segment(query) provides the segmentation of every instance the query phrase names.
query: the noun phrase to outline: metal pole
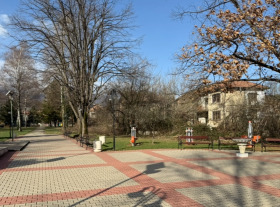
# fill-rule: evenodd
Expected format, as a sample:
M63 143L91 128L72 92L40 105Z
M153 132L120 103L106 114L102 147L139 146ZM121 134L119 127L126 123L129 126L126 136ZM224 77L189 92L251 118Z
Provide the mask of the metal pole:
M115 105L114 107L115 103L114 105L115 100L114 100L116 95L116 91L114 88L111 92L110 96L111 96L110 98L112 102L112 106L113 122L113 149L115 152Z
M10 100L11 104L11 127L12 131L11 129L12 143L14 140L13 127L13 112L12 114L13 108L12 99Z
M114 99L113 101L113 149L115 152L115 116L114 103Z
M27 126L27 122L26 109L26 98L25 101L25 107L24 111L25 125L25 129Z
M10 121L10 138L12 138L12 133L11 135L12 127L12 118ZM11 112L10 111L10 113L11 113Z

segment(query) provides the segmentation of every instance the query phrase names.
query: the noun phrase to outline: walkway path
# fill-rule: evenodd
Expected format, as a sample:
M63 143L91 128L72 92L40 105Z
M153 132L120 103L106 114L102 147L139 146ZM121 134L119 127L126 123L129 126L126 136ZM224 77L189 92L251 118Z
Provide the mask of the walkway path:
M0 206L109 206L143 206L147 207L156 206L227 206L231 207L238 206L254 207L263 206L280 206L280 153L251 153L248 158L236 158L234 152L199 150L150 150L94 153L79 146L73 140L67 139L62 136L50 135L45 135L42 130L38 130L23 138L32 141L23 151L14 153L10 152L0 157Z

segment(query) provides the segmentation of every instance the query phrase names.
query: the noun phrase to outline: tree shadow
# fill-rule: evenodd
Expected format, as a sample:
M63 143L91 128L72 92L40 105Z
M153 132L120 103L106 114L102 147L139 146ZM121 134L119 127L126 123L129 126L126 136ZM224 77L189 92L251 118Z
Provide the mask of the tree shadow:
M127 179L120 182L107 188L80 201L69 206L69 207L73 207L81 204L86 201L99 195L116 187L128 181L136 178L144 174L150 174L157 173L161 171L160 168L164 168L165 166L163 162L159 163L158 163L147 165L145 171ZM136 206L137 206L140 201L140 204L146 203L156 196L156 194L158 195L161 189L157 189L153 186L148 187L144 188L141 191L130 193L130 196L128 195L130 198L134 198L138 197L141 199L137 201L137 205L133 205ZM145 205L146 207L153 206L157 206L156 204L162 202L160 198L156 201L152 204L154 205L149 204ZM148 190L148 189L152 189L152 190L148 195L144 195L144 192ZM160 192L164 195L163 196L162 198L166 196L164 192Z
M14 160L7 165L6 168L18 168L26 166L34 165L42 163L47 163L59 161L64 160L68 158L77 156L85 154L88 154L86 153L82 153L80 154L73 155L71 156L63 157L63 156L45 160L31 159L20 159Z
M58 135L25 135L21 137L18 138L32 138L35 137L33 138L44 137L49 137L60 136Z
M63 160L67 158L64 157L59 157L55 158L46 160L46 162L53 162Z
M34 140L31 139L30 142L33 143L39 143L54 142L61 142L66 140L63 139L48 139Z
M19 159L15 160L9 164L10 165L6 167L9 168L18 168L26 166L34 165L42 163L53 162L63 160L67 158L63 157L58 157L56 158L51 159L40 161L42 160L34 159L30 159L26 160L25 158L25 160Z
M224 179L227 179L232 180L232 182L223 184L214 184L210 179L203 181L207 184L204 186L192 187L180 190L182 194L195 200L203 205L210 206L216 205L223 206L263 206L265 202L267 206L275 206L277 202L275 202L276 197L272 195L269 200L269 197L265 198L267 195L262 198L260 195L266 194L260 190L263 188L263 184L258 180L260 176L272 175L276 172L271 169L273 163L267 163L258 159L263 156L258 156L249 150L249 158L239 158L235 156L235 152L233 149L232 157L229 159L225 157L225 159L211 159L211 157L199 156L194 160L186 161L206 169L201 172L208 174L207 169L213 170L229 177ZM188 192L194 192L192 196L188 195ZM177 173L179 174L184 173L183 170ZM203 195L203 200L201 197L201 200L199 194ZM218 178L223 179L225 178Z

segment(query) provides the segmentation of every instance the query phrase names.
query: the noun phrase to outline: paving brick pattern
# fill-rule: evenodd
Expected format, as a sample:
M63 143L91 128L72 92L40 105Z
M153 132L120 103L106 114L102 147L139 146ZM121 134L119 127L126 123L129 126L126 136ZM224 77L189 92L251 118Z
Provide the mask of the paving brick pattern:
M143 172L154 179L162 183L166 183L179 182L188 181L203 180L218 179L218 178L205 173L200 172L172 162L163 162L161 166L159 165L158 169L154 170L154 172L150 172L147 164L136 164L131 166L141 172Z
M235 151L203 150L148 150L94 153L91 149L86 150L78 145L75 140L55 135L45 135L41 129L19 139L32 141L22 152L9 152L0 157L0 206L10 207L29 206L49 206L74 206L94 206L98 207L125 206L129 207L134 206L156 207L161 206L167 207L174 206L207 206L227 206L231 207L240 206L252 207L265 206L280 206L280 152L250 153L248 158L236 158Z
M149 161L154 161L163 160L161 159L156 157L150 156L148 154L141 152L129 152L123 153L124 152L120 153L115 153L110 155L119 161L124 162L132 162Z
M265 184L273 187L279 189L280 192L280 179L278 180L271 180L259 181L263 184Z
M235 154L219 153L213 151L205 150L188 150L190 151L183 150L169 151L163 150L165 151L158 151L157 153L170 157L178 159L197 159L214 158L218 158L231 157L235 156Z
M219 204L224 207L239 207L243 206L250 207L261 206L265 207L272 206L279 206L280 202L280 198L275 197L262 192L239 185L233 184L227 185L211 186L191 188L178 190L178 191L204 205L204 206L215 207Z
M213 169L219 171L223 172L230 175L235 176L241 177L246 176L269 175L270 174L280 174L280 166L279 164L277 169L277 166L276 168L274 163L267 162L263 161L248 159L234 159L230 160L218 160L196 161L191 161L192 163Z
M121 194L105 196L99 196L91 198L81 199L74 199L54 201L40 202L35 203L31 204L28 204L28 206L35 207L41 206L46 207L61 207L78 206L89 207L94 206L98 207L105 206L120 207L143 206L152 206L156 207L159 206L166 207L170 207L172 206L160 199L156 195L151 192L137 192L135 193ZM16 205L8 205L5 207L14 207L27 206L23 204L18 204Z
M26 157L21 156L19 157L10 164L8 168L34 168L51 167L66 166L70 166L77 165L78 162L80 166L81 165L100 164L106 163L104 161L95 155L91 153L88 153L84 151L83 153L78 153L73 155L63 154L64 155L59 154L51 156L42 156L32 157L24 156Z

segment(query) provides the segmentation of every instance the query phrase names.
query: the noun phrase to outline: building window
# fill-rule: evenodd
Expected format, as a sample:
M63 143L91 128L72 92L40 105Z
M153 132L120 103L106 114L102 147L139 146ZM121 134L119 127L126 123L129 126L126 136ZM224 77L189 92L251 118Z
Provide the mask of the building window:
M208 104L208 98L204 98L205 106L209 105Z
M221 115L220 111L213 111L213 120L216 121L221 120Z
M212 103L220 103L220 94L215 94L213 95L212 96Z
M256 104L257 102L257 93L248 93L247 96L248 96L248 100L249 104Z

